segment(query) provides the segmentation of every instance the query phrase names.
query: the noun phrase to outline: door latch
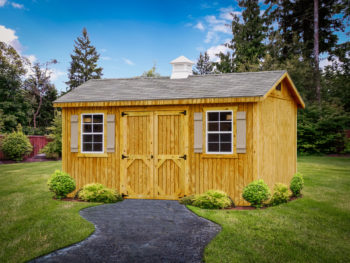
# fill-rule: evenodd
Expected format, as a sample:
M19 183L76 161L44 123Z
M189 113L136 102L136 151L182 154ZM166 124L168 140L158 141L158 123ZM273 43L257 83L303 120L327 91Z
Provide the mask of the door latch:
M129 157L123 154L121 156L122 159L128 158Z
M184 155L179 157L180 158L184 159L185 161L187 159L187 155L185 153Z

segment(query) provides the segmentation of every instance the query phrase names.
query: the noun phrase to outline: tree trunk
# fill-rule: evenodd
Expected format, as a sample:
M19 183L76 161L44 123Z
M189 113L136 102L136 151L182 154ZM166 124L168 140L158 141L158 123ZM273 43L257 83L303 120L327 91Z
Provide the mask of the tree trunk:
M33 117L34 129L36 129L36 118L39 113L42 103L42 95L39 95L39 104L36 112L35 112Z
M315 70L315 74L316 94L316 98L319 104L321 101L321 91L320 78L319 59L319 0L314 0L314 54Z

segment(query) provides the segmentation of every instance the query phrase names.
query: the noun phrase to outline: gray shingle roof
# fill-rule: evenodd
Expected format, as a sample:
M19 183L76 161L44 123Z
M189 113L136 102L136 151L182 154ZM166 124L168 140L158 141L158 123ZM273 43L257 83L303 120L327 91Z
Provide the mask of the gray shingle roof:
M90 80L55 101L56 103L75 102L88 102L111 101L154 100L181 99L204 98L250 97L259 97L264 96L286 71L265 71L260 72L253 72L191 76L186 79L170 79L169 77L149 78L145 78L141 77L124 79L112 79Z

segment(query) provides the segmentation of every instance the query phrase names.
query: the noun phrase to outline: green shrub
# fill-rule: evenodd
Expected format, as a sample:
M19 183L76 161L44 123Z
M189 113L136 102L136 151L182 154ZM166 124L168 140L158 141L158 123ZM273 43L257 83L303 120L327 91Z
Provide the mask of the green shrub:
M183 197L179 200L180 205L181 204L186 205L192 205L195 199L195 195L191 195Z
M303 189L304 183L303 175L299 173L296 173L293 177L290 184L290 189L292 192L293 196L297 197L301 195L301 190Z
M18 132L14 132L10 134L6 135L1 144L1 148L5 155L6 156L10 159L15 161L19 161L23 160L24 157L32 152L33 148L28 138L23 134L21 130L16 131Z
M274 192L270 201L270 204L273 205L277 205L288 202L290 195L290 193L287 185L279 183L276 183L274 187Z
M94 202L112 203L120 201L124 200L123 199L122 197L116 190L110 189L102 185L102 184L95 183L93 184L88 184L83 187L79 192L78 194L78 198L85 201Z
M258 208L263 206L263 202L267 201L270 197L270 190L269 188L261 178L260 180L254 181L245 187L243 191L242 197L247 201L253 206Z
M209 209L221 209L229 207L233 205L233 203L229 196L224 192L222 191L214 190L210 190L200 195L196 195L194 198L192 205L200 208Z
M65 198L68 194L75 190L76 186L74 179L69 176L70 175L60 170L56 170L51 176L51 177L48 181L49 190L55 193L55 198L62 199L60 198Z

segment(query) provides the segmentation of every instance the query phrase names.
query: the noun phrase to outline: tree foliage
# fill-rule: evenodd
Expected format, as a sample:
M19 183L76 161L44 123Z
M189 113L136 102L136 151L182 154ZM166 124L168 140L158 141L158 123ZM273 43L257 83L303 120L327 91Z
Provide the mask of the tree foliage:
M27 125L29 118L29 112L31 108L30 102L27 96L27 92L22 87L22 80L25 76L26 71L25 68L25 63L29 63L19 55L13 47L2 42L0 42L0 103L1 117L3 125L0 132L10 132L16 129L19 122L23 126Z
M71 90L91 79L100 79L102 75L102 68L97 65L100 56L96 50L96 48L92 45L88 34L86 28L83 27L82 36L77 38L75 42L73 54L71 54L71 61L69 70L68 75L69 81L65 83L69 86L67 90Z
M213 64L210 60L210 58L207 52L204 52L204 54L200 53L199 57L195 66L195 70L194 68L193 73L195 75L204 75L209 74L213 72Z
M160 77L160 74L156 72L156 64L154 64L152 68L150 70L146 71L142 74L142 77Z

